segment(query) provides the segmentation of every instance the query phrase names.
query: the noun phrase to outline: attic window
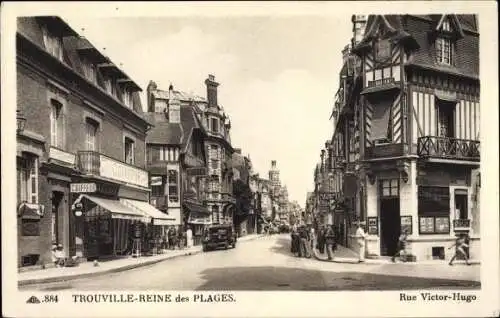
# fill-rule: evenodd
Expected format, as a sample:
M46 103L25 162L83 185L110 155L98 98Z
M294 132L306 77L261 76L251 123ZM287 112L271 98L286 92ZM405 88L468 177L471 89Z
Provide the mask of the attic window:
M452 64L453 47L451 39L445 37L439 36L436 40L436 52L437 62L441 64L450 65Z
M62 39L59 37L51 33L47 28L48 27L42 27L42 33L44 45L46 50L52 55L58 59L58 60L63 61L63 54Z

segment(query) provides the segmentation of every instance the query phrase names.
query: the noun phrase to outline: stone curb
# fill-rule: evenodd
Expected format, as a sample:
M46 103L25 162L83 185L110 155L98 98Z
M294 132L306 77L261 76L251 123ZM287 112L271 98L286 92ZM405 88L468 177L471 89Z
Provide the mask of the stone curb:
M321 258L318 254L316 250L314 250L314 255L315 259L323 262L336 263L341 263L367 265L395 264L410 265L438 264L432 261L432 263L423 261L421 262L398 262L394 263L390 261L382 259L367 259L363 262L359 262L358 259L338 258L333 257L333 260L329 260L325 258ZM479 265L482 263L478 260L470 260L470 265ZM453 265L465 265L465 261L455 261ZM446 261L442 261L438 263L440 264L447 265Z
M133 264L125 265L123 266L102 271L93 272L54 277L39 278L22 280L18 280L18 287L37 284L60 282L91 277L95 277L107 274L120 272L129 270L150 265L180 257L195 255L203 252L201 249L192 251L159 259L149 260L144 262ZM257 235L255 237L241 241L244 242L251 241L263 236L264 235Z

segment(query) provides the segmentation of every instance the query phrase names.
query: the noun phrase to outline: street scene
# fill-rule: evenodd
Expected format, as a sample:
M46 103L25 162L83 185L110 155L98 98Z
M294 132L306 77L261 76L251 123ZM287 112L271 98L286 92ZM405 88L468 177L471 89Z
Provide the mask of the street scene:
M342 250L337 257L346 263L322 262L314 258L304 258L294 257L290 252L290 236L285 233L271 236L262 236L243 242L234 250L223 250L196 254L164 261L156 264L119 272L85 278L77 278L73 280L21 286L20 290L56 291L89 290L245 290L285 291L289 290L308 291L364 290L461 289L476 289L480 287L480 275L478 266L465 267L457 266L450 269L445 263L437 264L395 264L384 262L377 262L361 265L349 263L351 252Z
M355 15L330 20L304 17L276 19L256 18L131 18L115 19L50 16L17 17L16 49L17 99L16 107L17 243L18 286L20 290L56 291L77 290L284 290L311 291L437 289L481 289L480 209L480 101L478 17L467 14L402 15Z

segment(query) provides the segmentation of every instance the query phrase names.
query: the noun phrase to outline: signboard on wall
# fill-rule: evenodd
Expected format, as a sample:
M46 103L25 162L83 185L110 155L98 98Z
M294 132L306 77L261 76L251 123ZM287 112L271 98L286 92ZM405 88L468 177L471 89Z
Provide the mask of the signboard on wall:
M368 234L371 235L378 235L378 218L376 217L369 217L367 218L368 224Z
M97 191L97 187L96 183L71 183L70 186L70 192L73 193L92 193Z
M412 233L412 216L401 216L401 233L405 230L408 235L411 235Z

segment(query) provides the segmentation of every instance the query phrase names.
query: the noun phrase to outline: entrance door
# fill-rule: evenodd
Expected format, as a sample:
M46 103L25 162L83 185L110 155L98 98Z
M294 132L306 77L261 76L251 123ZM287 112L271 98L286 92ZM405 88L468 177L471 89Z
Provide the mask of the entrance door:
M381 256L393 256L397 249L397 244L400 233L400 205L399 198L397 197L395 198L385 198L381 199L380 206L380 221L381 233L380 237L381 241Z

